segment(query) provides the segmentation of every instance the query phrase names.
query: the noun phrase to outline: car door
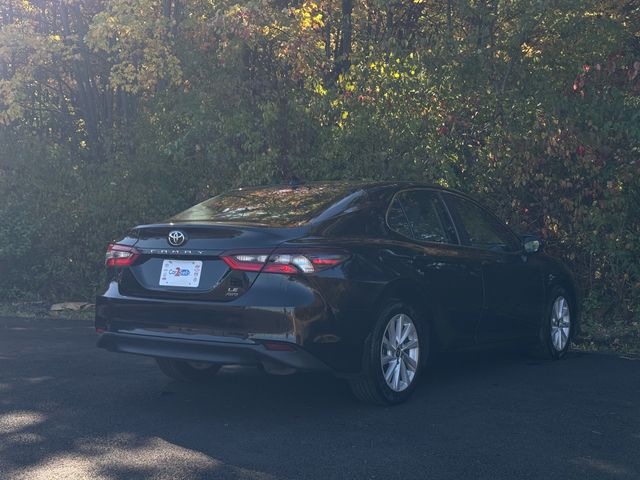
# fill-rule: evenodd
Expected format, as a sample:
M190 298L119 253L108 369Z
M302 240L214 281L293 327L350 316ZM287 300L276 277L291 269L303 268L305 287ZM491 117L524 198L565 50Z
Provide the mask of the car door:
M471 250L481 267L484 292L484 300L483 311L477 334L478 343L487 343L533 336L537 332L544 300L543 274L537 262L531 261L525 253L518 238L492 214L474 202L461 196L449 193L442 194L456 224L462 243Z
M415 189L397 192L388 209L387 220L389 228L400 236L410 240L412 244L411 267L416 273L421 282L425 297L433 308L438 308L442 322L438 327L439 339L445 348L469 346L473 344L483 304L482 291L482 277L480 267L470 254L468 249L460 247L458 236L450 216L438 192L426 189Z

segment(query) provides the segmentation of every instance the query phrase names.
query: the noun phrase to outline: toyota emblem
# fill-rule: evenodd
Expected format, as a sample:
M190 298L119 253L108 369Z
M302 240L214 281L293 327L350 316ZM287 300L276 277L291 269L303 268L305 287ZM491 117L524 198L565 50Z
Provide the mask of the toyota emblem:
M168 243L173 246L179 246L183 245L186 241L186 236L183 232L178 230L173 230L175 231L171 231L168 235Z

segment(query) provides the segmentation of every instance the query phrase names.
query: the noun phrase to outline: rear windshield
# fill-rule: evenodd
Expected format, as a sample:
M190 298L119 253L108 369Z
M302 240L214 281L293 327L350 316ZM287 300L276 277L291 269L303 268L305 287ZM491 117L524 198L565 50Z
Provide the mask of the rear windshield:
M342 210L364 193L353 186L355 185L339 184L305 185L297 187L272 187L253 189L243 189L227 192L200 203L172 217L169 222L195 222L199 221L218 222L252 223L285 226L294 226L306 223L322 214L322 217L329 216L327 210Z

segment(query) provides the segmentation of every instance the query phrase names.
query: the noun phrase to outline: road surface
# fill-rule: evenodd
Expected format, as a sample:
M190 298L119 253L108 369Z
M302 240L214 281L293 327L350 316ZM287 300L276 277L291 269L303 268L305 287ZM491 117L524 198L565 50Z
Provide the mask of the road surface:
M0 318L0 479L214 479L367 479L640 479L640 360L613 355L574 353L561 362L536 362L514 353L480 352L441 358L434 363L410 402L396 407L372 407L355 402L343 381L325 375L305 374L283 377L269 376L252 368L225 368L210 385L186 385L165 379L151 359L107 352L94 348L97 336L87 321L51 319Z

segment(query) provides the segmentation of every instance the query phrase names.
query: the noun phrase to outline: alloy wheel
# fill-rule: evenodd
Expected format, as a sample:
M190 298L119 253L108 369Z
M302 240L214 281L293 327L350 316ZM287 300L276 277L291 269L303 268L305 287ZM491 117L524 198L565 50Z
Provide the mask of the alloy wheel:
M382 338L381 353L381 367L384 378L388 387L396 392L401 392L410 386L416 374L418 367L420 349L417 330L413 321L408 315L401 313L393 316L389 321L386 327Z
M558 296L553 303L551 314L551 342L555 350L559 352L564 350L569 340L571 324L571 319L569 305L566 299L562 296Z

